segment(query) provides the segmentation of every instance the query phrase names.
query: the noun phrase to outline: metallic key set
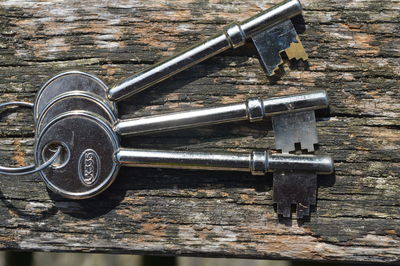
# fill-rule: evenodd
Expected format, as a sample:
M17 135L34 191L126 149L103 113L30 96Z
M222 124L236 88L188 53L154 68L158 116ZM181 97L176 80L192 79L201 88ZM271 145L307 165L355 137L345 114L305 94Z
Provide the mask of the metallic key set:
M277 206L277 212L284 217L290 217L292 206L296 205L297 219L309 215L311 205L316 205L316 190L317 174L330 174L333 170L333 160L328 156L305 154L293 154L298 149L311 153L318 142L316 127L315 110L328 107L328 98L326 92L322 91L265 99L249 99L245 102L209 108L123 120L118 119L116 101L122 100L206 59L230 48L236 48L251 40L259 54L261 64L268 75L273 75L282 63L281 52L285 52L289 58L308 59L291 19L301 13L301 4L296 0L288 0L241 23L228 26L223 33L127 79L115 87L110 89L98 78L82 72L69 72L58 75L47 82L38 93L34 106L35 130L36 141L35 150L36 169L51 190L67 198L80 199L92 197L103 191L114 181L121 166L211 170L242 171L257 175L263 175L268 172L273 173L273 199ZM275 148L281 153L272 153L268 150L245 153L225 153L135 149L120 147L119 136L149 134L153 133L242 120L261 121L267 117L271 117L275 139Z

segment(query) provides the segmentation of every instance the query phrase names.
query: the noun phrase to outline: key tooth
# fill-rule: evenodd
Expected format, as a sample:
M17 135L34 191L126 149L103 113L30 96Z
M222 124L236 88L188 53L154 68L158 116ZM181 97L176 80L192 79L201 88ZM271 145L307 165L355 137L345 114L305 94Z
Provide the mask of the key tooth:
M291 216L291 204L289 203L290 204L280 202L280 203L277 204L277 214L280 215L285 218L290 218Z
M300 143L301 148L310 152L314 151L314 145L318 143L318 137L316 127L315 112L311 110L312 111L306 111L294 113L283 114L272 117L272 123L274 131L275 139L275 147L280 150L284 153L288 153L296 150L295 144Z
M310 209L311 205L315 205L316 203L317 175L312 172L293 172L283 171L281 172L275 172L273 179L273 201L277 206L277 213L285 218L291 218L291 209L292 205L296 205L296 215L299 220L310 215Z
M289 60L293 59L300 60L304 60L304 61L308 60L308 56L306 52L298 35L296 33L296 38L297 42L292 42L289 47L290 48L285 49L285 52L289 59Z
M300 59L307 60L308 57L293 25L291 21L289 20L277 25L267 30L258 33L251 37L258 52L260 62L266 72L269 76L273 76L283 63L281 56L281 52L285 52L289 59L293 59L300 60Z
M309 204L305 205L302 203L298 203L296 206L296 215L298 219L303 219L305 217L310 216L310 209L311 205Z

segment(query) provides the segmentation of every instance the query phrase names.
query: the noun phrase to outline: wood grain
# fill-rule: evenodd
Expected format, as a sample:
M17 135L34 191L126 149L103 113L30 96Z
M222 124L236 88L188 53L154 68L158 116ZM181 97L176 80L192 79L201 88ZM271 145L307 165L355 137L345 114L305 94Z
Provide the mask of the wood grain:
M66 200L49 193L39 176L14 177L2 176L0 184L0 249L39 250L199 256L319 260L323 261L400 262L400 121L400 2L367 0L333 1L303 0L304 13L307 29L301 38L310 58L308 66L296 62L280 80L273 82L266 78L250 46L215 57L119 104L120 116L125 118L240 101L252 96L268 97L322 89L327 90L330 96L330 114L322 113L319 120L320 154L330 154L335 158L336 175L318 178L318 204L309 221L278 220L271 199L271 175L261 178L239 173L165 170L153 169L122 169L116 182L109 190L94 199L79 201ZM0 2L0 102L15 100L34 100L35 94L46 81L57 73L75 69L95 74L111 86L122 79L198 41L210 36L230 22L246 18L279 1L226 1L222 0L128 1L69 1L65 0L31 1L4 0ZM124 146L184 150L230 150L239 151L274 147L270 122L249 124L244 122L121 140ZM12 109L1 112L0 131L0 153L2 165L31 163L34 140L32 116L29 110Z

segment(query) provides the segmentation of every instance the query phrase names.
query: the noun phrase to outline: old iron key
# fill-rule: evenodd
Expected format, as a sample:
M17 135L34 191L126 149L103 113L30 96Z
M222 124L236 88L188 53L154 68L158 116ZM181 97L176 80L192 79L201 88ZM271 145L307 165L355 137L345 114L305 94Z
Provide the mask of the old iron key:
M114 181L120 166L169 168L188 169L213 170L246 171L256 175L260 175L269 172L281 171L289 168L294 171L303 171L318 174L327 174L333 172L333 160L328 156L280 154L272 154L266 151L245 154L241 153L217 153L146 150L121 148L118 137L107 121L95 114L83 111L72 111L61 114L46 125L37 139L35 147L35 157L37 162L41 163L53 155L49 146L62 146L64 156L59 165L46 169L40 172L43 179L51 190L65 197L76 199L92 197L103 191Z

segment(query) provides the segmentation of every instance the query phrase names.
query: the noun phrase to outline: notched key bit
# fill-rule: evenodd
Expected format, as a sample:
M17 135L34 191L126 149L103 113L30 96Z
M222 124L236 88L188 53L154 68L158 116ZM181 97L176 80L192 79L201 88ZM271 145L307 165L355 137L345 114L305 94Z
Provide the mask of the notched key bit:
M296 206L297 219L301 219L310 215L310 206L316 204L316 193L317 189L316 178L316 174L312 172L300 172L287 170L289 171L274 172L273 183L273 200L277 205L277 213L285 218L291 218L292 205ZM282 150L282 153L287 153L296 149L295 143L300 143L301 149L305 149L309 151L314 151L314 144L318 144L318 138L316 128L315 114L314 111L303 111L303 112L284 114L272 117L274 132L276 143L276 148Z
M291 215L292 204L296 206L297 219L301 219L310 215L310 209L311 205L316 205L317 174L310 172L297 172L284 171L280 172L275 172L273 179L273 201L277 206L277 213L285 218L289 218Z
M290 19L281 23L269 29L260 32L251 37L258 52L260 62L266 72L270 76L275 75L277 71L283 63L281 56L281 53L285 52L289 60L293 59L300 60L308 60L308 56Z
M320 108L308 108L308 110L297 112L283 113L272 117L272 123L275 139L275 148L282 151L282 153L288 153L296 150L296 144L299 144L301 150L306 150L312 153L315 149L315 145L318 144L318 137L316 127L315 110ZM320 91L313 96L321 99L323 108L328 107L329 97L325 91ZM287 102L287 108L290 109L295 108L290 102ZM303 95L299 95L299 97L304 97Z
M283 114L272 117L272 123L274 131L275 139L275 145L276 149L280 150L284 153L288 153L296 150L296 144L300 144L300 149L310 152L314 151L315 149L314 145L318 144L318 137L316 129L315 111L304 111L302 112Z

